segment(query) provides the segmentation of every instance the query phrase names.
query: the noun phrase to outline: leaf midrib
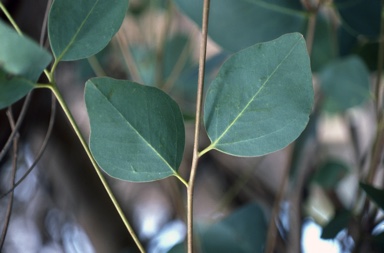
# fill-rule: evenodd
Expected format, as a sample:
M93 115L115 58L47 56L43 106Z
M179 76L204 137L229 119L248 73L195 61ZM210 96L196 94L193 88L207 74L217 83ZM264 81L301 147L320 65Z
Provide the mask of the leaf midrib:
M248 108L253 101L255 100L259 93L260 93L271 78L276 72L284 61L288 58L296 47L299 42L300 44L300 37L297 42L294 44L289 52L284 58L277 66L264 82L255 94L249 101L238 115L228 126L223 132L210 146L215 147L219 142L244 113Z
M177 173L172 167L156 149L143 137L137 129L133 127L130 123L124 116L114 105L101 91L93 82L91 82L92 84L96 89L102 96L112 107L118 114L127 124L143 141L147 146L151 148L151 149L168 167L173 173L174 174L176 175Z
M88 20L93 11L96 7L96 6L99 2L99 0L96 0L94 4L82 22L71 39L68 44L64 49L61 54L57 57L57 61L59 61L64 57L67 52L75 42L80 32L85 24Z

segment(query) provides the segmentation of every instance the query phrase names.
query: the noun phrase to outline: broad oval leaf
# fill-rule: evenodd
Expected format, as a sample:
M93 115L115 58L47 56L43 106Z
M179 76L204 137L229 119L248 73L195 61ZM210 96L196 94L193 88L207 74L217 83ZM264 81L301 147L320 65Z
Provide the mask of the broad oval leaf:
M234 52L252 45L256 43L268 41L276 38L286 33L295 32L305 32L307 19L307 15L302 8L299 0L211 0L210 7L209 27L208 31L211 38L217 43L225 49ZM188 15L192 20L201 26L203 1L179 0L175 0L182 11Z
M32 40L25 36L21 36L14 30L0 21L0 36L1 40L0 47L0 69L9 74L15 76L19 76L31 81L36 82L43 71L50 62L52 58L48 52Z
M157 88L145 86L133 82L106 78L94 78L86 81L85 94L85 99L91 127L90 142L90 149L97 162L106 173L113 177L124 180L140 182L157 180L176 174L182 159L185 141L185 133L182 115L178 106L169 96Z
M354 106L360 105L370 97L370 87L369 72L363 61L357 56L350 56L350 57L335 60L328 64L320 73L321 88L325 95L324 109L332 112L343 111Z
M285 35L273 41L254 45L233 55L221 68L216 78L212 83L207 93L204 110L204 120L206 129L211 142L210 148L219 150L225 153L241 156L258 156L273 152L283 148L298 137L305 127L309 119L313 101L313 92L311 70L305 42L302 35L295 33Z
M80 1L76 0L55 0L52 5L49 16L48 31L51 47L57 61L65 61L76 60L88 57L101 51L109 42L115 33L117 32L121 25L128 7L128 0L84 0Z
M35 87L33 82L22 77L13 76L4 72L0 68L0 109L6 108L14 103L26 95L30 91Z

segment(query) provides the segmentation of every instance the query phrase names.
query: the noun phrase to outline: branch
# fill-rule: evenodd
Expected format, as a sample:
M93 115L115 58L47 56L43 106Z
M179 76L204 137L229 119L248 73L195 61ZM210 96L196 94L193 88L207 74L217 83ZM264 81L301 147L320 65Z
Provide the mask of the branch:
M193 194L195 178L199 156L198 147L199 143L200 125L201 116L202 108L202 102L204 83L205 62L207 45L208 25L209 10L210 0L204 0L203 10L202 27L202 37L200 47L199 69L198 80L197 98L196 109L195 133L194 138L193 155L191 168L191 172L187 194L187 243L188 253L193 253Z

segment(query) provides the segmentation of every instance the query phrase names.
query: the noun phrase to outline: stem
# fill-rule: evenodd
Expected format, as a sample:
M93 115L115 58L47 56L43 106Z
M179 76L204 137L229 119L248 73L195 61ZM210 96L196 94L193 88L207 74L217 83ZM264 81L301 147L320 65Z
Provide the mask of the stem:
M4 226L0 239L0 251L2 251L7 233L12 213L13 202L14 198L14 192L11 192L11 194L8 203L4 222ZM18 154L18 150L19 136L18 131L16 135L13 139L13 158L12 163L11 184L11 188L13 188L15 181L17 166ZM12 113L11 107L9 107L8 111L7 109L7 114L11 127L13 131L17 131L15 125L14 119Z
M144 253L145 251L139 240L128 221L124 214L113 193L101 171L92 155L88 146L80 131L80 130L64 100L55 83L48 85L40 85L37 87L48 88L53 92L67 117L71 125L79 139L94 168L102 183L109 196L128 231L129 232L140 251L140 252Z
M282 200L283 201L286 188L289 181L289 174L292 162L293 153L294 149L294 143L287 148L287 152L289 153L289 159L291 160L286 162L287 166L284 172L283 173L282 182L280 183L280 187L275 199L269 224L267 236L267 240L265 253L273 253L275 249L276 240L277 234L277 228L275 222L275 221L278 217L281 205Z
M195 178L199 156L198 148L199 140L200 127L200 123L202 108L202 102L204 83L205 62L207 45L208 24L209 10L210 0L204 0L203 8L202 29L202 36L200 48L199 68L198 81L196 112L195 130L193 151L193 155L191 169L191 173L189 181L189 186L187 190L187 243L188 253L193 253L193 194Z
M3 12L9 21L16 31L20 36L24 36L23 35L20 28L18 26L10 14L6 9L4 5L0 1L0 8Z

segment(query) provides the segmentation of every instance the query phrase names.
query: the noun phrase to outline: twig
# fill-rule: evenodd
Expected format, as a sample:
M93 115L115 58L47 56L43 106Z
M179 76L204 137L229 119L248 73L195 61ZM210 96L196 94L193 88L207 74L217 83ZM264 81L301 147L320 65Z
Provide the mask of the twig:
M14 197L14 193L12 192L9 199L8 203L7 208L4 225L2 233L0 239L0 250L1 252L4 245L4 244L12 212L13 201ZM14 186L17 167L18 154L18 150L19 134L16 134L15 138L13 138L13 159L12 164L11 183L11 187L13 187L13 184ZM14 119L12 113L11 106L7 111L7 115L12 129L15 130L15 124Z
M132 79L137 82L142 83L143 83L143 81L141 77L138 69L132 56L130 52L130 47L124 31L125 31L124 25L123 23L121 31L118 32L115 37L118 43L118 45L123 56L124 61L127 68Z
M191 171L187 193L187 243L188 253L193 253L193 196L195 177L199 158L199 154L198 150L199 144L200 124L202 108L202 102L204 83L205 64L207 44L208 26L209 10L210 0L204 0L203 8L202 27L202 37L200 47L199 69L197 94L196 113L195 130L194 137L193 156L192 160Z
M21 31L21 30L13 19L10 14L6 9L2 2L0 2L0 8L3 12L9 21L16 31L20 36L23 36L22 32Z
M289 181L290 164L291 165L292 164L292 160L294 147L294 143L287 147L287 152L289 156L290 161L287 161L287 166L283 174L282 181L280 184L280 187L275 199L269 224L267 236L267 240L265 253L273 253L275 248L277 228L275 222L278 217L281 205L282 200L283 202L285 190Z
M42 26L41 31L39 43L42 47L44 44L44 40L45 38L47 25L49 12L51 6L52 0L50 0L47 2L47 6L46 9Z
M0 200L1 199L10 193L12 193L16 187L20 185L35 167L41 158L46 148L52 132L54 124L54 121L56 113L56 100L54 95L52 93L51 109L50 118L47 131L42 144L34 162L32 163L23 176L6 192L2 195L0 196Z
M93 157L89 148L84 138L81 133L81 132L61 94L56 84L53 82L49 84L41 84L36 87L41 88L47 88L51 90L56 97L63 110L69 121L79 140L83 147L95 170L106 191L117 211L124 224L129 232L141 253L145 253L145 250L127 219L122 209L113 193L104 176L96 161ZM53 80L53 75L54 74L50 73L50 80Z
M159 43L156 50L156 57L155 78L155 86L157 87L161 87L163 86L164 78L164 53L167 37L169 33L171 23L172 19L172 1L168 0L166 2L167 7L167 11L165 23L163 28L159 36Z
M19 129L24 119L31 100L32 95L31 91L26 97L26 99L25 99L19 116L15 125L15 127L14 129L8 138L6 143L0 153L0 162L4 157L5 155L8 151L11 145L13 140Z

